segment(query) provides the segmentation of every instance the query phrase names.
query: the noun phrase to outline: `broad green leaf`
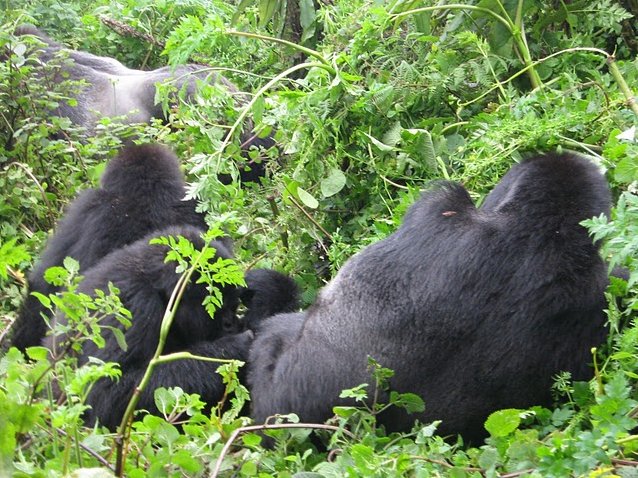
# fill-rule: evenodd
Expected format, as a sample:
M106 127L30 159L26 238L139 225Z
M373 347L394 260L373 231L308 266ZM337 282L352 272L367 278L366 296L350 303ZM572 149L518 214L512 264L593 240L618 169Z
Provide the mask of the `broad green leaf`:
M309 193L299 186L297 189L297 194L300 200L308 207L312 209L316 209L319 204L317 200Z
M505 409L494 412L489 416L485 423L485 429L494 437L503 437L509 435L519 427L521 419L520 416L522 410L516 409Z
M302 42L310 38L314 35L316 30L315 25L316 13L313 0L299 0L300 18L300 23L303 30L301 38Z
M344 187L346 183L346 178L344 174L341 170L337 168L333 168L328 176L321 181L321 190L323 197L329 197L334 195L341 191Z
M263 27L270 21L273 16L278 4L278 0L261 0L259 4L259 18L260 26Z
M638 158L632 157L630 156L623 159L618 163L614 172L614 176L617 181L624 183L629 183L638 180Z

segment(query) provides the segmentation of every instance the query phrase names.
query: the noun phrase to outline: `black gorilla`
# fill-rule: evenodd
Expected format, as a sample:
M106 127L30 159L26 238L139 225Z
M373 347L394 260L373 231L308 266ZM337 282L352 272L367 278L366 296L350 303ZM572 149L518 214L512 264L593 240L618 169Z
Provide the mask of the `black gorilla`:
M276 271L267 269L254 269L248 271L245 275L246 288L241 291L240 298L246 309L242 322L246 328L255 329L263 319L280 313L293 312L299 308L299 290L294 280Z
M157 231L108 255L87 271L78 291L94 296L94 290L108 291L108 284L112 283L119 289L121 302L132 313L132 325L124 332L128 349L122 350L111 332L104 329L105 347L99 348L91 341L85 342L79 360L82 365L91 357L120 364L122 376L118 383L104 378L95 383L86 401L92 407L87 416L87 422L92 423L97 419L111 430L118 425L134 389L139 382L158 344L161 323L168 301L179 278L175 270L176 262L165 262L167 247L149 244L150 239L160 236L183 236L200 249L204 246L200 229L189 226L176 226ZM211 320L201 303L207 295L206 286L196 283L197 278L193 277L182 298L169 333L164 353L184 351L215 358L245 360L253 335L251 331L232 334L225 334L224 324L234 321L239 299L239 290L230 284L222 286L223 305ZM140 397L139 407L153 413L157 413L153 398L154 388L179 386L189 393L198 393L207 404L213 404L222 398L224 390L222 381L215 371L220 364L193 360L181 360L158 366L147 388ZM217 257L226 259L232 256L224 243L215 241L210 245L215 248ZM64 351L64 337L47 337L45 343L50 348ZM108 316L99 323L105 326L124 328L114 317ZM63 314L56 314L56 321L65 321Z
M43 274L49 267L61 265L64 258L70 256L79 261L82 272L87 270L110 252L133 242L158 229L173 225L190 225L206 230L204 218L195 211L195 201L182 201L186 193L184 180L177 157L165 147L158 145L126 146L115 159L110 161L102 177L100 188L85 190L72 202L46 246L39 261L29 276L29 292L53 293L58 289L44 281ZM29 346L39 345L46 331L46 325L41 316L44 309L38 299L29 294L25 300L15 324L12 344L22 350Z
M67 117L74 123L85 127L90 131L94 128L100 117L124 116L127 123L145 123L154 118L166 120L161 104L155 104L156 84L171 82L179 92L185 87L185 96L188 101L197 95L198 82L220 83L235 96L240 105L246 102L246 95L238 90L236 86L221 75L208 71L206 67L193 64L182 65L175 68L164 67L149 71L136 70L128 68L115 59L99 56L84 52L66 49L29 24L16 28L16 35L34 35L47 45L38 53L38 60L47 64L63 50L71 61L63 65L60 73L55 81L60 82L66 79L77 80L85 80L86 84L76 96L77 106L62 101L53 113L58 116ZM251 130L253 124L249 124L241 136L242 148L247 151L252 148L259 150L271 148L275 143L271 136L261 137ZM241 179L245 182L256 181L265 174L265 165L260 156L250 160L240 170ZM230 179L223 175L222 180L227 183Z
M461 434L471 442L485 436L483 424L488 415L497 409L551 404L552 376L560 371L570 371L575 379L589 379L590 348L604 342L606 267L580 221L610 211L610 194L605 179L594 165L580 157L567 154L535 157L512 168L477 210L463 186L442 181L410 208L397 232L352 257L321 292L315 304L304 313L278 315L261 324L250 352L248 381L253 401L253 416L258 423L277 413L297 412L303 421L317 422L330 418L333 405L350 403L337 398L341 390L370 382L370 372L366 368L368 355L397 374L389 381L393 390L418 393L425 401L426 411L413 417L395 408L379 418L390 430L408 430L416 418L427 421L442 419L441 434Z

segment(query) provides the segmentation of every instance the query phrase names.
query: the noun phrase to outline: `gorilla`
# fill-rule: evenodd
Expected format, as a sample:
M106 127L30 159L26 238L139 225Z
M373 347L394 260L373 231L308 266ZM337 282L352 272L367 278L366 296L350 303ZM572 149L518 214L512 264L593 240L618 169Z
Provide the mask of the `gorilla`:
M262 320L280 313L287 313L292 312L299 308L299 289L294 280L276 271L267 269L252 269L245 274L246 287L241 290L240 294L241 302L246 306L246 311L242 319L243 326L251 330L255 329Z
M132 325L124 331L128 350L122 350L113 334L103 328L104 348L99 348L91 341L86 341L78 358L79 365L85 364L90 357L120 364L122 376L117 383L105 378L95 383L86 400L91 407L86 416L87 423L92 424L97 420L113 431L119 424L128 402L155 351L159 340L160 326L169 299L179 279L174 262L164 262L168 247L149 244L150 239L159 236L183 236L200 249L204 246L200 229L183 225L170 227L154 232L135 242L112 252L87 271L77 291L94 296L96 290L108 291L109 282L119 288L122 304L132 313ZM245 360L253 335L249 330L233 334L225 334L223 323L233 322L239 301L239 290L233 285L221 285L223 304L211 320L202 304L207 294L206 287L194 276L187 287L178 308L166 342L164 354L183 351L214 358ZM154 388L179 386L189 393L198 393L205 402L211 404L221 400L225 388L216 370L220 364L195 360L181 360L159 365L140 398L139 407L157 415L153 397ZM48 336L44 342L55 354L64 353L66 336ZM231 253L223 242L213 241L210 245L216 249L216 258L231 259ZM108 316L99 322L104 327L124 328L113 316ZM64 314L56 313L55 320L65 322Z
M605 265L581 221L610 211L610 193L605 179L594 164L573 154L550 154L533 158L514 166L477 209L462 185L440 181L407 211L401 227L394 234L354 255L320 293L315 303L306 312L276 315L258 325L249 356L248 384L252 394L252 415L259 424L274 414L296 412L304 422L321 422L332 416L332 406L353 403L337 397L342 390L372 381L367 365L368 356L395 372L388 385L395 391L416 393L425 399L426 411L411 416L396 407L381 413L378 421L391 431L408 431L416 419L423 421L441 420L440 434L459 434L473 443L486 436L483 425L490 412L505 408L525 408L536 405L551 406L552 376L561 371L569 371L576 381L590 378L590 348L606 340L604 291L608 282Z
M45 309L37 298L29 293L35 291L46 295L59 290L42 279L47 268L61 265L65 257L70 256L79 261L81 271L87 270L110 252L133 242L158 229L173 225L190 225L203 229L207 228L203 216L195 211L195 201L182 201L186 193L185 183L177 157L168 149L160 145L147 144L138 146L126 146L107 166L102 176L100 188L85 190L71 203L62 219L56 227L54 235L49 239L38 263L28 277L28 294L15 321L12 344L23 351L28 346L39 345L46 332L46 324L42 317Z
M126 123L147 123L154 118L166 120L161 104L156 104L155 100L157 84L171 82L179 92L184 88L187 101L197 96L198 82L221 83L241 104L246 102L246 94L239 92L238 88L221 75L207 71L206 67L193 64L182 65L175 68L164 67L149 71L130 69L114 59L80 51L68 50L31 25L24 25L16 28L15 35L33 35L46 45L38 52L38 60L45 65L62 52L67 53L70 61L62 65L61 70L54 80L58 83L67 79L86 81L75 98L77 105L61 102L53 114L62 117L67 117L75 124L86 127L89 131L93 130L100 117L124 116ZM252 148L258 151L267 150L276 144L271 136L261 137L252 130L250 123L241 136L242 149L246 151ZM247 161L245 166L240 169L241 182L255 182L265 175L265 158L259 156ZM226 183L230 182L230 176L221 175L220 179Z

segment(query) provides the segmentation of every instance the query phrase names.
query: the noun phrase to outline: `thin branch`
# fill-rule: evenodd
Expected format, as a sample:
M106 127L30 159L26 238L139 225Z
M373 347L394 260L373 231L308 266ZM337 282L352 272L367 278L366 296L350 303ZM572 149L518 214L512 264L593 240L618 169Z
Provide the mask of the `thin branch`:
M115 467L111 464L103 457L93 450L84 444L80 442L76 442L82 449L98 461L104 466L111 470L111 471L115 471ZM55 431L65 437L69 437L68 433L61 429L56 427Z
M325 230L305 209L294 197L292 193L288 198L311 222L314 225L329 239L333 242L333 238L330 233Z
M155 39L152 35L145 33L139 31L129 25L103 15L99 15L98 17L101 22L121 36L128 36L142 39L147 42L163 49L165 46L164 42Z

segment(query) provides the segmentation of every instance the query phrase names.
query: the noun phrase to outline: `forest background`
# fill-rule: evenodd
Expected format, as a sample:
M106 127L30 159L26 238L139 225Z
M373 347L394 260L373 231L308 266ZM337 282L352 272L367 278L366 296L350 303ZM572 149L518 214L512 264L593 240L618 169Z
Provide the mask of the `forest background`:
M436 423L421 425L408 434L388 436L374 425L375 409L343 410L332 430L322 431L328 451L312 446L307 428L273 430L279 445L266 451L237 408L203 417L197 399L171 389L157 395L168 410L167 419L149 416L122 435L81 427L81 398L91 378L68 363L50 364L44 353L34 353L30 362L4 346L0 360L0 476L208 476L456 476L608 476L637 477L638 329L634 321L638 304L638 146L636 141L638 73L638 3L634 0L482 0L478 1L244 0L238 3L218 0L151 1L147 0L6 0L3 5L0 47L15 53L0 65L0 332L5 339L25 291L25 278L64 207L80 191L97 183L105 164L127 136L170 145L180 156L191 188L210 224L220 224L233 236L237 258L245 266L272 267L292 275L302 288L304 306L352 254L396 230L407 207L431 181L443 178L462 182L478 204L514 162L538 152L561 150L590 155L605 171L615 196L612 218L588 221L591 233L606 242L602 252L611 264L629 268L629 282L615 282L609 292L609 340L592 354L596 378L590 383L572 383L566 374L556 378L557 409L506 410L493 415L486 425L491 437L482 445L469 448L462 441L436 436ZM211 66L251 95L248 105L238 105L223 87L206 85L196 103L168 104L168 93L158 95L170 116L170 124L124 126L105 118L94 135L46 113L60 100L72 96L79 86L68 81L58 85L33 77L25 56L33 44L11 35L16 25L31 22L68 47L118 59L129 67L143 69L194 62ZM274 133L280 149L272 149L267 176L261 185L220 184L217 172L235 174L240 157L238 132L247 115L263 134ZM51 397L51 383L62 378L77 386L76 400L57 404ZM226 370L239 401L246 393Z

